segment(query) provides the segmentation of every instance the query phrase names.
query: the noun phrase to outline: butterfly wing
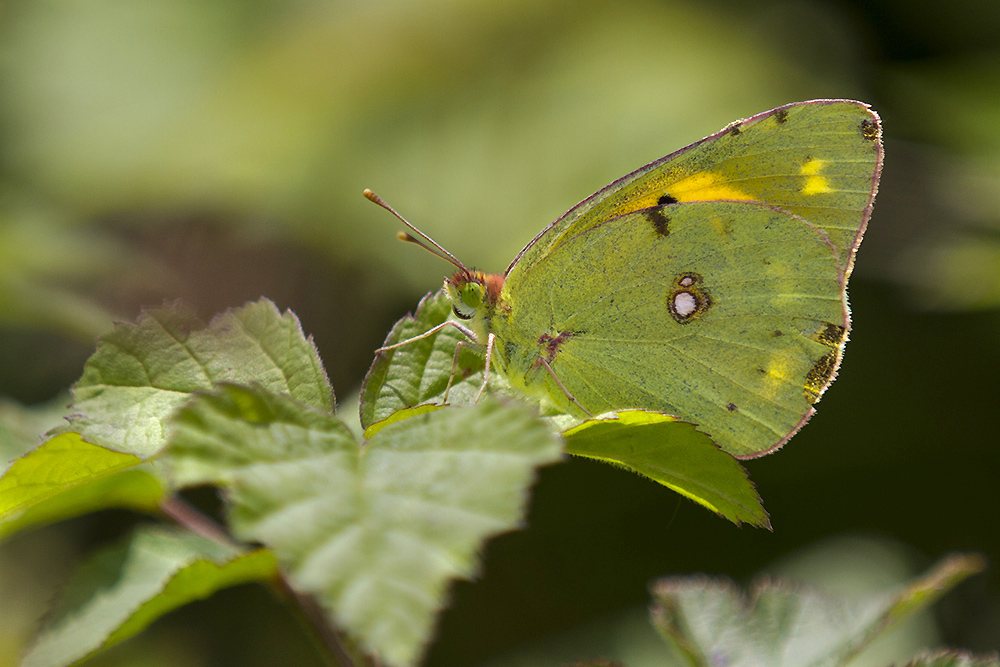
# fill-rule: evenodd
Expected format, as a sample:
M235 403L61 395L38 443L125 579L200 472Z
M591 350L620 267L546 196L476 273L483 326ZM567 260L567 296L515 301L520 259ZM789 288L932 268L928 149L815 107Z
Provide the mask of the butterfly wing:
M836 248L838 260L848 274L872 209L882 164L881 128L878 116L864 103L846 100L816 100L783 106L730 125L715 134L649 164L604 188L574 207L544 230L521 252L508 269L508 274L527 268L567 240L617 215L673 202L716 200L752 201L778 207L802 217L824 231Z
M674 204L620 215L565 238L518 280L514 272L504 311L493 320L498 366L516 387L543 394L566 411L573 412L565 393L539 361L544 358L566 390L591 413L638 407L666 412L695 423L727 451L743 458L759 455L780 446L811 416L815 402L831 380L838 364L849 321L845 290L846 275L835 248L824 232L800 218L776 208L753 203L713 201Z
M733 124L719 132L633 172L581 202L539 234L510 265L491 327L497 338L497 366L516 387L538 392L570 412L567 391L592 413L631 407L662 410L699 424L726 450L741 457L757 456L779 447L813 414L812 406L835 376L849 326L845 286L874 201L883 160L878 116L863 103L844 100L818 100L784 106ZM543 366L548 363L558 382Z

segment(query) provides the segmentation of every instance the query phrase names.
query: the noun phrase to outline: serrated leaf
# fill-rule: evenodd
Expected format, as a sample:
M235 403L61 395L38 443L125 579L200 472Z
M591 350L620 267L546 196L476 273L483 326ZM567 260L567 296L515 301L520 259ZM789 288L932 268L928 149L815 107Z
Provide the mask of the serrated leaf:
M362 426L366 428L402 409L428 403L443 402L444 394L452 375L456 349L460 342L464 344L459 354L453 385L449 392L449 401L453 403L468 402L478 391L482 383L485 359L481 350L461 332L450 325L434 334L377 355L366 377L362 388L360 412ZM443 292L425 295L419 303L415 313L396 322L382 346L393 345L416 337L446 321L452 312L452 303Z
M209 391L219 382L258 383L272 391L285 392L307 405L332 412L334 406L333 393L313 342L303 334L297 317L288 310L282 315L271 301L263 299L216 316L206 328L187 308L177 305L144 312L135 324L121 324L100 340L97 350L87 362L82 377L73 388L75 416L70 419L71 427L95 443L146 458L156 453L165 443L165 419L196 391Z
M722 450L706 435L696 430L694 426L661 413L638 410L625 410L608 417L589 420L564 432L567 453L600 460L624 467L647 477L689 498L739 525L742 521L770 529L769 518L754 487L745 470L735 458Z
M102 507L124 506L148 509L155 505L162 492L159 484L146 473L129 470L143 463L137 456L114 451L86 442L77 433L64 433L53 438L14 462L0 480L0 536L28 526L76 515ZM123 470L133 474L123 476Z
M1000 667L1000 657L995 653L990 656L975 656L961 651L942 651L923 655L906 664L906 667Z
M192 601L205 598L220 589L252 581L268 580L276 575L276 562L272 554L262 549L246 552L234 547L223 546L187 532L150 527L139 529L122 543L98 552L78 569L35 641L23 658L22 667L55 667L71 664L136 634L162 615Z
M983 559L973 556L953 556L940 564L926 576L900 589L857 598L831 594L765 578L755 582L747 596L730 581L703 576L664 579L653 585L652 620L658 631L696 667L707 667L722 664L732 667L835 667L845 664L889 628L914 612L927 606L963 579L983 569Z
M212 394L198 397L178 414L167 458L184 484L215 482L229 486L228 509L233 530L241 539L259 541L275 551L298 589L315 595L337 623L390 666L412 665L418 659L452 579L471 576L476 570L475 554L489 536L517 527L536 467L559 459L559 438L530 412L488 401L470 407L437 409L385 425L360 449L344 426L331 416L259 389L227 386Z

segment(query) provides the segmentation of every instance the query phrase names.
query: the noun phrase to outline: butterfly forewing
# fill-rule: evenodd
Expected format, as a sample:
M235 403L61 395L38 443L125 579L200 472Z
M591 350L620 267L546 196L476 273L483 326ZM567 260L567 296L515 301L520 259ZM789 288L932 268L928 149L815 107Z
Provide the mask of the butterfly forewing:
M508 269L508 273L531 264L568 239L617 215L672 202L719 200L753 201L782 208L805 218L828 235L836 249L838 260L848 274L870 213L879 178L882 154L878 116L863 103L843 100L818 100L780 107L734 124L696 143L649 164L616 181L576 206L536 237Z

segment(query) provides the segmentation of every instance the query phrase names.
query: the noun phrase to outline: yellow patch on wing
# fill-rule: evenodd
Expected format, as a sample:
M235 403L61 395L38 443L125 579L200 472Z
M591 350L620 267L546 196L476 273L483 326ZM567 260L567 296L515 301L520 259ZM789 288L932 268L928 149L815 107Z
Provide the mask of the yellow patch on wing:
M783 358L775 356L771 359L765 371L766 377L771 380L773 385L779 385L790 382L794 383L796 381L790 372L790 366Z
M694 201L736 200L757 201L757 197L746 193L724 182L720 175L713 172L700 172L687 177L673 183L667 188L667 192L679 202Z
M832 192L836 191L830 185L829 180L820 173L828 163L824 160L814 159L809 159L803 163L800 170L800 174L805 177L805 183L801 190L802 194L809 195Z
M724 182L723 177L714 172L700 172L675 181L672 174L661 174L650 178L629 192L609 207L606 214L608 218L659 205L662 197L667 195L677 202L727 200L758 201L759 197L748 194Z
M733 225L733 220L730 216L724 219L716 216L711 219L712 226L720 236L727 236L732 233Z

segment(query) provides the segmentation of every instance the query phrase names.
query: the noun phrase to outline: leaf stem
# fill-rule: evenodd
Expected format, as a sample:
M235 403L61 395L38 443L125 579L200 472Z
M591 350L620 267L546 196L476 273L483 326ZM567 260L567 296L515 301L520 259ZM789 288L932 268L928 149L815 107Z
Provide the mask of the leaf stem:
M283 573L279 572L276 584L277 591L283 599L289 602L317 644L326 662L337 667L377 667L378 663L370 660L356 651L349 650L341 632L335 628L312 597L296 591L291 585ZM178 495L172 494L160 502L160 510L168 517L188 530L214 542L228 546L240 547L240 543L227 532L224 527L195 508Z
M178 495L172 494L160 502L160 510L168 517L189 530L214 542L228 546L239 546L238 542L219 524L192 506Z
M319 646L328 663L337 667L376 667L377 664L356 650L351 650L342 633L333 625L312 596L304 594L292 588L285 576L281 575L276 583L277 592L284 598L290 601L300 620L307 628L312 638Z

